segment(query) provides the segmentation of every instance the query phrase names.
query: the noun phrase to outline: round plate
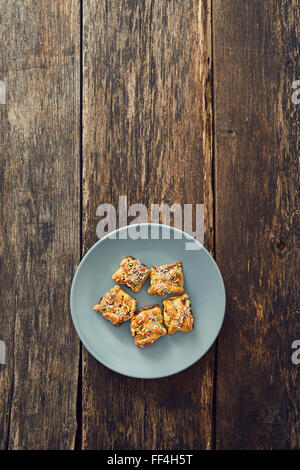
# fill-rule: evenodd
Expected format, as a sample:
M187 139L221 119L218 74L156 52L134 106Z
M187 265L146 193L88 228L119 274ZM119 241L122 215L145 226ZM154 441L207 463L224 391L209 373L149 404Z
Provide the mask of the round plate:
M110 369L125 375L137 378L160 378L180 372L199 360L213 344L220 330L224 318L225 306L225 291L222 276L214 260L205 248L189 235L175 228L157 224L136 224L121 228L99 240L87 253L82 260L74 277L71 290L71 312L74 325L80 339L90 353L99 361ZM116 284L111 278L113 273L119 268L120 262L126 255L131 255L150 267L182 261L183 265L185 292L189 295L194 315L194 330L188 333L178 332L171 336L167 335L158 339L155 343L144 348L136 347L130 332L130 320L117 328L92 308L106 291ZM148 295L149 278L137 294L124 286L120 286L139 301L137 308L157 303L161 305L164 297ZM138 231L143 238L138 238Z

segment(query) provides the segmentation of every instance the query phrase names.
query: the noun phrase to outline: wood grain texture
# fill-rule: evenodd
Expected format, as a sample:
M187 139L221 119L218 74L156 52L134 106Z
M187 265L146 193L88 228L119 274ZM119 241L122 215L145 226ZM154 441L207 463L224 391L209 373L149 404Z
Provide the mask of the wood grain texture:
M299 6L297 1L267 0L263 2L246 0L242 2L214 0L213 7L215 154L216 178L216 258L225 279L228 297L228 308L224 326L219 339L217 379L217 415L216 426L217 448L230 449L272 449L299 448L299 369L291 361L291 344L299 335L299 248L296 244L299 215L297 199L299 184L299 107L291 102L292 82L298 78L300 25Z
M18 1L0 1L1 21L0 77L5 83L7 91L7 104L0 106L1 191L0 280L1 285L0 338L6 342L8 364L0 366L0 449L73 449L76 429L76 403L78 372L79 342L73 329L69 312L69 291L75 265L79 262L80 221L79 214L79 71L80 21L78 0Z
M83 246L85 252L96 240L97 206L103 202L112 203L117 208L119 195L126 195L129 203L178 203L202 203L206 194L206 210L211 222L206 241L208 248L213 247L211 165L211 103L209 99L211 93L210 28L210 2L197 0L165 2L161 0L149 1L109 0L102 2L92 0L83 4ZM181 374L166 379L146 381L123 377L105 368L83 350L83 446L86 449L170 449L212 448L212 396L214 365L213 348L200 362ZM203 184L204 161L209 165L206 189Z

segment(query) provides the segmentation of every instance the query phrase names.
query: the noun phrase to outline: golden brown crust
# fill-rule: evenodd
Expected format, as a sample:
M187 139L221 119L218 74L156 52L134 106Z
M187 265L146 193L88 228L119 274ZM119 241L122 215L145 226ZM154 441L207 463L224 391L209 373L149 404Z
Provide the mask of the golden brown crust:
M130 288L134 292L139 292L142 286L150 274L150 270L143 264L137 259L131 256L127 256L121 261L120 268L113 274L112 279L120 284L125 285Z
M124 291L118 286L114 286L114 287L105 293L104 295L94 307L94 310L98 311L102 314L104 318L112 322L116 327L128 320L132 317L135 311L137 303L137 300L131 297Z
M168 265L164 265L157 267L152 267L151 270L150 287L148 291L149 294L156 295L164 296L170 294L183 294L184 290L184 281L182 267L182 262L178 262Z
M137 346L142 347L149 345L155 342L159 337L163 336L167 333L164 327L163 322L162 308L156 304L150 306L144 307L138 310L131 320L131 333Z
M168 334L171 335L178 331L187 332L193 330L194 326L194 321L191 303L187 294L183 294L182 296L178 296L170 297L163 301L164 311L164 321L168 331Z
M157 307L161 309L160 305L158 304L151 304L153 305L143 307L139 309L135 312L135 315L137 315L141 312L145 312L144 311L153 309Z

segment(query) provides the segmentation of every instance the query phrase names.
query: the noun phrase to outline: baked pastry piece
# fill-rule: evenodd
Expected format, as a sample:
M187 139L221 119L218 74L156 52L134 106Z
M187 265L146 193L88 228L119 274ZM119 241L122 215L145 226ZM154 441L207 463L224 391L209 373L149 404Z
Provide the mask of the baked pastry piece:
M150 270L143 264L137 259L131 256L128 256L121 261L120 268L113 274L112 279L119 283L131 288L133 292L139 292L142 286L150 274Z
M164 321L166 326L168 330L168 334L171 335L178 331L188 332L194 329L194 324L193 314L192 310L191 303L187 294L186 293L181 296L177 296L171 297L163 301L164 311Z
M138 310L131 320L131 333L134 338L135 344L140 347L144 347L153 343L160 337L166 335L166 329L164 328L163 321L162 308L158 305L152 305L150 306L144 307Z
M94 310L98 311L102 314L104 318L112 322L116 327L128 320L132 317L135 311L137 303L137 300L131 297L118 286L116 285L111 289L104 294L104 295L94 307Z
M177 262L173 264L156 267L152 267L151 270L150 287L148 291L149 294L164 296L170 294L183 294L184 290L184 281L182 267L182 262Z

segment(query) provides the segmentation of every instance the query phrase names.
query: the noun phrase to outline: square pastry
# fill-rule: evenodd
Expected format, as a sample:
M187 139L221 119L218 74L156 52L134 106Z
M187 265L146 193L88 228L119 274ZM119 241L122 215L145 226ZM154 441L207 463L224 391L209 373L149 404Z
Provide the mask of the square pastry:
M113 274L112 279L119 283L131 288L133 292L139 292L142 286L150 274L150 270L143 264L137 259L131 256L128 256L121 261L120 268Z
M187 294L183 294L182 296L178 296L170 297L163 301L164 311L164 321L168 331L168 334L171 335L178 331L188 332L194 329L194 324L193 314L192 310L191 303Z
M137 303L137 300L131 297L118 286L114 286L114 287L105 293L103 297L99 300L98 304L94 306L94 310L98 311L102 314L104 318L112 322L116 327L128 320L132 317L135 311Z
M184 290L184 281L182 267L182 262L177 262L169 265L164 265L157 267L155 266L151 268L150 287L148 291L149 294L164 296L170 294L183 294Z
M153 343L160 337L166 335L166 329L164 328L163 321L162 308L158 305L152 305L150 306L144 307L138 310L131 320L131 333L134 338L135 344L140 347L144 347Z

